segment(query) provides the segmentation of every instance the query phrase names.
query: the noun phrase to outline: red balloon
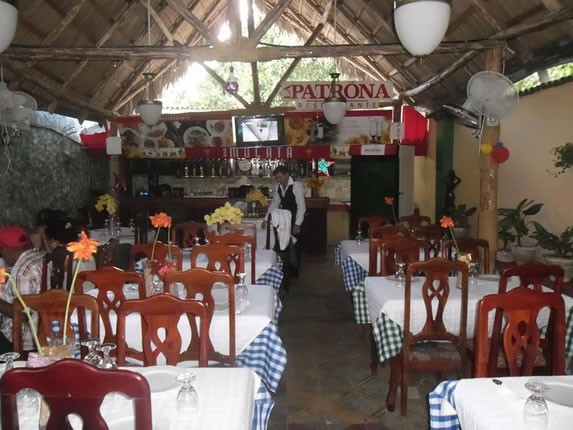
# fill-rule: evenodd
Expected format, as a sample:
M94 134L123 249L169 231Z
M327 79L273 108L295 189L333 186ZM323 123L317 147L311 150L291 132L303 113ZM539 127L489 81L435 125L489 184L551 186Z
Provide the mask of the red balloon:
M492 158L492 159L498 163L502 163L506 161L509 157L509 151L506 147L502 146L495 146L491 154Z

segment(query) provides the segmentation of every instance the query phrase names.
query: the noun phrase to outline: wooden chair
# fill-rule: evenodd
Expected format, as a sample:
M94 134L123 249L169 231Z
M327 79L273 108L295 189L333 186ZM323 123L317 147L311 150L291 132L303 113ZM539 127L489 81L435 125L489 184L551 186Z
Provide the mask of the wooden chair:
M239 233L229 233L221 235L213 234L209 234L209 243L214 244L233 245L242 247L246 250L246 245L250 244L250 251L249 255L251 268L251 282L253 285L256 281L256 236Z
M406 271L403 332L403 348L400 356L391 359L391 377L387 405L390 411L394 408L398 385L401 387L401 415L407 416L407 408L409 377L411 371L422 372L445 372L458 371L462 373L466 367L466 339L468 292L468 271L467 264L457 261L450 261L440 258L427 261L410 263ZM454 269L462 276L461 291L460 324L456 334L450 331L444 323L443 316L450 295L449 274ZM426 310L426 320L420 332L413 332L410 324L412 288L421 288ZM424 273L425 279L421 286L412 283L412 276L417 273ZM397 378L398 373L401 377L399 384Z
M428 226L432 224L430 217L421 215L419 214L419 210L415 209L413 214L399 217L399 223L407 223L407 228L411 231L415 231L424 226Z
M233 277L227 273L210 271L202 268L195 268L182 272L170 272L165 275L164 281L166 288L170 287L171 293L175 294L173 283L182 283L185 289L185 299L196 299L200 296L200 300L206 305L208 325L210 327L215 307L215 302L212 293L212 288L215 282L220 282L226 285L228 293L229 337L229 354L225 355L215 351L210 339L208 339L208 359L228 364L232 366L235 364L236 351L235 306L235 283ZM197 360L199 353L199 335L197 325L195 319L190 319L192 335L191 343L187 351L180 355L181 360Z
M116 253L118 249L119 245L119 240L115 238L111 238L105 244L101 245L98 249L96 263L96 267L99 269L105 267L110 267L115 266L116 257Z
M230 274L238 283L238 273L245 273L245 265L244 250L241 246L217 244L209 244L209 245L198 247L194 247L191 252L191 268L199 267L197 264L198 256L205 255L208 261L205 269L212 271L221 271Z
M385 238L385 237L398 236L407 237L409 234L408 230L401 224L395 225L389 224L378 227L371 228L368 236L369 240Z
M373 215L374 216L370 216L360 217L358 221L358 229L359 229L368 236L369 236L371 230L386 225L391 224L387 218L381 216L377 216Z
M370 248L371 253L369 256L369 276L385 276L394 274L396 271L396 262L397 260L408 264L419 260L420 249L421 243L415 239L398 237L394 237L384 240L375 240Z
M117 314L120 304L127 300L124 291L125 284L137 284L137 299L143 299L146 295L144 279L140 273L126 271L113 267L104 267L95 271L84 271L79 273L74 288L75 294L83 294L83 287L86 282L92 283L98 290L96 298L99 308L100 317L105 331L103 343L113 343L117 344L117 321L112 325L110 318L110 314ZM142 356L141 352L128 347L127 353L130 358L141 360Z
M257 228L256 224L252 223L243 223L237 224L223 223L220 227L220 234L234 233L253 236L256 240L257 232Z
M476 333L476 344L475 377L492 377L499 376L500 359L505 362L505 368L510 376L528 376L533 374L533 370L538 360L540 348L544 347L541 337L541 330L537 323L537 318L541 310L547 307L551 309L553 323L551 329L547 330L545 346L550 345L551 351L543 350L546 354L548 373L554 375L562 375L565 371L565 318L564 301L560 294L555 292L547 293L522 287L518 287L506 293L487 295L479 302ZM492 337L489 339L489 313L494 310L502 312L505 326L496 328L494 323ZM503 353L500 357L499 346L502 346ZM496 343L496 339L501 339L500 345Z
M57 246L52 252L45 253L42 267L40 289L41 292L45 292L51 289L60 289L69 290L73 276L73 268L74 266L72 253L68 252L65 245Z
M456 242L458 246L460 253L466 254L470 254L473 262L478 262L482 268L484 274L490 273L489 254L489 244L487 240L468 237L461 238L456 238ZM452 255L452 250L455 249L455 244L453 240L446 240L443 245L442 254L444 257L448 257Z
M0 390L2 394L2 429L19 429L18 418L17 395L20 390L27 389L37 390L49 407L49 416L45 429L51 430L71 429L67 415L78 414L83 422L83 428L98 430L108 429L108 425L101 416L100 409L102 402L108 393L117 392L124 394L133 400L134 425L137 429L152 430L152 417L150 387L144 376L136 372L121 370L100 369L80 360L64 359L46 367L32 368L15 368L5 373L0 380Z
M38 316L37 330L40 344L44 346L48 346L48 338L52 339L56 338L51 325L52 321L58 321L61 328L59 333L63 334L64 328L64 319L68 293L62 290L55 289L36 295L24 295L23 298L26 305L37 312ZM90 337L99 338L99 309L96 299L88 295L75 295L71 297L69 315L76 311L81 340L87 338L89 330ZM27 317L23 312L22 306L18 300L14 300L12 305L13 313L13 347L15 352L24 353L22 334L23 325L28 323ZM73 343L75 338L73 329L69 321L65 329L66 338ZM90 311L91 317L90 330L86 328L85 311Z
M206 367L208 362L209 329L207 307L199 300L181 300L170 294L165 293L138 300L131 300L123 302L118 309L117 352L117 362L120 366L124 365L127 351L125 325L127 316L132 313L137 313L141 316L142 332L143 358L144 366L157 365L157 359L160 355L164 355L167 365L175 365L179 362L182 348L182 340L178 328L178 323L182 315L187 315L190 320L198 317L200 321L199 340L199 366ZM164 331L164 336L160 337L158 331Z
M154 259L163 262L167 261L170 254L176 265L176 270L181 271L182 269L183 255L180 247L173 245L167 245L157 241L155 248ZM133 245L130 250L129 261L129 270L134 271L136 262L142 258L150 258L153 250L153 243L142 243Z
M428 225L424 225L417 228L414 233L414 237L420 240L424 240L426 242L424 259L428 260L432 258L441 257L442 255L442 245L441 241L444 234L442 227L438 224L432 224Z
M173 243L182 248L189 248L195 246L199 240L206 238L207 226L205 223L200 223L192 221L190 221L183 223L175 224L172 229L172 243Z
M507 284L510 277L519 277L521 287L531 287L537 291L542 291L542 287L549 278L554 278L552 289L556 292L560 294L562 293L564 281L564 272L562 267L557 265L549 265L538 262L530 262L525 264L511 267L506 269L501 273L498 292L502 293L507 291Z

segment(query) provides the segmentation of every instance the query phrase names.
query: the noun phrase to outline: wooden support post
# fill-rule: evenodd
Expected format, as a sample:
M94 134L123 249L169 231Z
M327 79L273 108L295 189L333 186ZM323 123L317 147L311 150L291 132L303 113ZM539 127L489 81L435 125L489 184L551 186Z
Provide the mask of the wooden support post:
M480 169L480 193L479 214L478 237L488 241L490 248L490 267L495 269L495 259L498 246L497 223L498 218L497 213L497 184L498 164L492 159L491 154L485 155L480 153L479 165ZM500 72L502 64L503 48L494 48L487 53L485 69L490 71ZM486 124L483 128L482 136L481 140L482 144L490 144L494 146L499 139L500 133L500 123L494 126L490 126Z

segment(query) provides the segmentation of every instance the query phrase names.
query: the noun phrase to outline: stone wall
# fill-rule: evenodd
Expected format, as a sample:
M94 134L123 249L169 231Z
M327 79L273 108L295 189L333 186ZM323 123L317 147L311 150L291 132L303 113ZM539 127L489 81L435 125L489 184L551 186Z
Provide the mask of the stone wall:
M41 209L47 207L66 210L70 215L75 215L76 209L86 204L92 189L108 189L108 159L93 159L88 156L77 139L78 123L73 119L38 112L30 131L22 131L21 136L11 138L8 146L0 147L0 225L15 223L32 226L37 212Z

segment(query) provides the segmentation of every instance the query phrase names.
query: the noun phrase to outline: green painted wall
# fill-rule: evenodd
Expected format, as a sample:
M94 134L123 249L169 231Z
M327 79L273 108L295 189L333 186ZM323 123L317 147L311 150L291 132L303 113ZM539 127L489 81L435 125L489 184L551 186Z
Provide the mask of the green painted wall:
M453 168L454 125L454 122L450 120L441 120L437 122L436 153L436 196L435 209L436 207L435 219L439 221L443 213L445 194L446 190L445 181L449 170Z

